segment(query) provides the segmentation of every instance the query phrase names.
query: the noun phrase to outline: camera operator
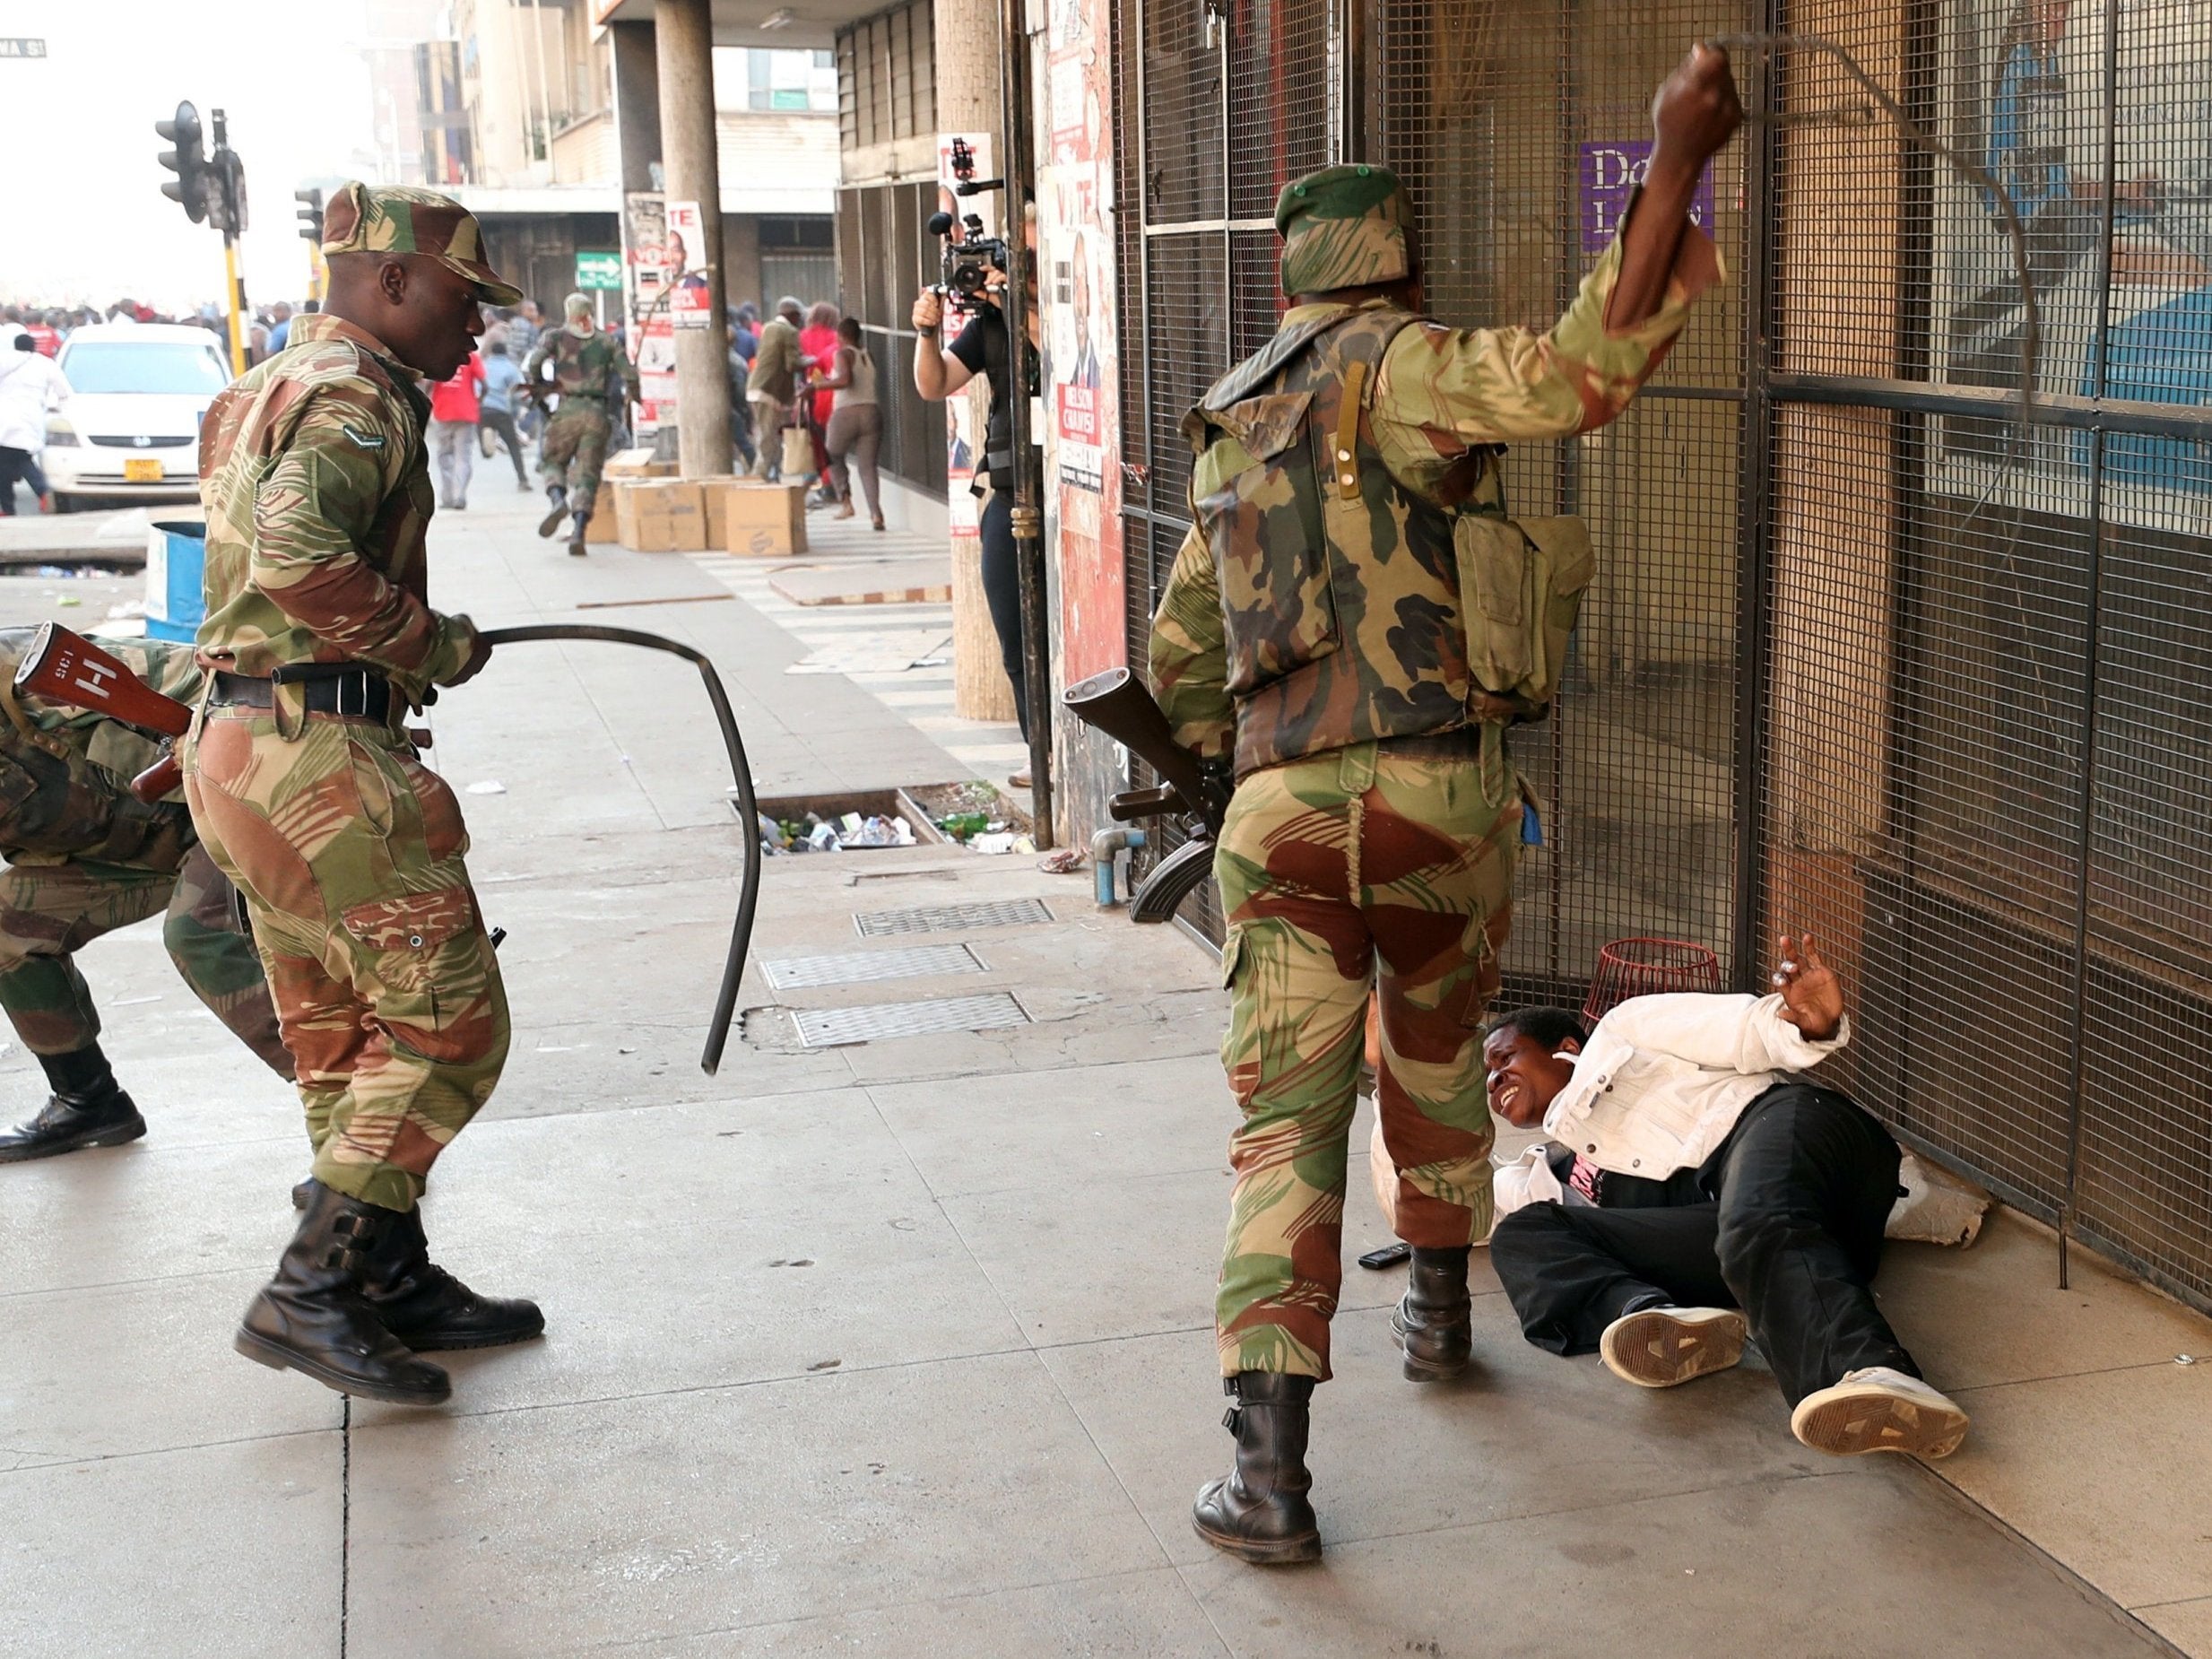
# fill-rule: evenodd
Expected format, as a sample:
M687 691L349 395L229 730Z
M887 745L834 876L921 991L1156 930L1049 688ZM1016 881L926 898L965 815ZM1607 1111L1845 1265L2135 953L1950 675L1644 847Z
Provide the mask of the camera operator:
M918 335L913 376L916 391L926 401L940 402L962 390L979 371L989 387L989 416L974 490L979 495L986 479L992 491L980 514L983 584L1025 743L1028 725L1018 567L1011 517L1014 465L1009 405L1009 341L999 298L1007 277L993 266L976 298L983 301L949 348L941 343L945 304L940 291L926 289L914 302L911 319ZM1028 394L1037 393L1039 319L1033 256L1027 312ZM1027 767L1009 780L1013 788L1031 786ZM1030 218L1026 228L1034 256L1035 221Z

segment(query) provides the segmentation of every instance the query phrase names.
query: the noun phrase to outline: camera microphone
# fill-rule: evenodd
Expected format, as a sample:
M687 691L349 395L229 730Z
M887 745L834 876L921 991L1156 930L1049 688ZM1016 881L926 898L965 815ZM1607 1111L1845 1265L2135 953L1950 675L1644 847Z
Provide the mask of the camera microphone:
M926 222L925 228L928 233L933 236L942 237L950 233L956 222L954 215L948 212L941 210L933 215Z

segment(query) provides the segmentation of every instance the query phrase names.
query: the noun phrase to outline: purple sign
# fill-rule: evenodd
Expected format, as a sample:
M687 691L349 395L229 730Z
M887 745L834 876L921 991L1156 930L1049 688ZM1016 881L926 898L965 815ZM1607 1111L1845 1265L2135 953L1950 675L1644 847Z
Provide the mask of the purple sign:
M1580 145L1581 243L1583 255L1589 259L1602 254L1609 245L1637 186L1644 177L1653 148L1652 141L1647 139L1610 143L1585 142ZM1713 223L1714 202L1712 175L1709 168L1700 178L1688 212L1692 222L1710 233Z

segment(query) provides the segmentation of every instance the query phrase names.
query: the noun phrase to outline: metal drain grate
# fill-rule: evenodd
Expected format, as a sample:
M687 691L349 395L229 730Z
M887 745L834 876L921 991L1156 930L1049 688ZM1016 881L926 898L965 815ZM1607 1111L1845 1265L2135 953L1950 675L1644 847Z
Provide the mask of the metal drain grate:
M943 932L1049 922L1054 918L1043 902L1036 898L1019 899L918 908L858 915L854 918L862 937L880 937L919 933Z
M779 990L942 975L983 973L985 967L962 944L946 944L893 950L830 954L764 960L760 968L768 985Z
M800 1043L805 1048L820 1048L934 1033L976 1030L1009 1027L1029 1022L1027 1013L1011 993L996 992L975 996L857 1006L845 1009L794 1011Z

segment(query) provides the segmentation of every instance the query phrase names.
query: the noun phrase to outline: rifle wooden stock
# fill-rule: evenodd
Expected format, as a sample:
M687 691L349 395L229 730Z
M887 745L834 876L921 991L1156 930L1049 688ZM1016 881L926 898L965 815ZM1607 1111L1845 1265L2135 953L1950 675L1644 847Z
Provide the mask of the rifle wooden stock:
M49 622L39 627L13 680L14 690L100 713L157 737L176 738L189 729L193 708L151 688L114 656L64 627Z
M1068 688L1063 694L1063 704L1080 719L1115 739L1147 762L1165 780L1165 790L1134 791L1117 795L1108 811L1118 820L1184 812L1202 817L1210 834L1218 832L1231 792L1226 781L1210 773L1194 752L1175 742L1167 717L1147 688L1125 666L1108 670Z
M153 804L180 787L182 783L181 765L173 752L166 747L158 760L133 778L129 786L133 796L145 804Z

